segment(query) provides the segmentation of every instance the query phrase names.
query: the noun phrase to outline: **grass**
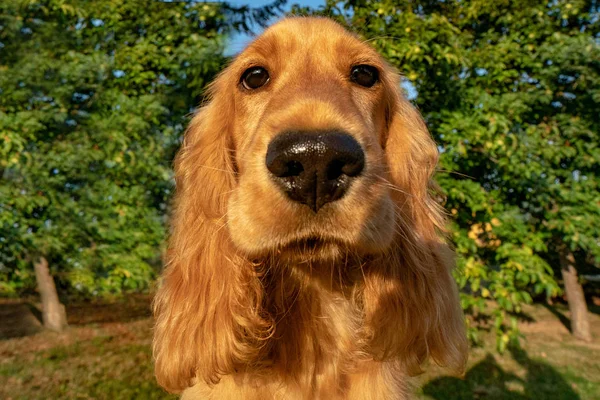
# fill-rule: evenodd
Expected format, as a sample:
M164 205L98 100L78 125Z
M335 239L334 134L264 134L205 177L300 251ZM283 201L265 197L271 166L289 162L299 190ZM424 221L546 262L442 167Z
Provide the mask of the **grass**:
M152 324L147 308L147 298L127 304L75 306L69 309L70 327L61 334L41 330L30 336L0 339L0 399L27 399L175 399L157 386L154 380L150 345ZM554 313L566 314L563 308L548 309L537 305L526 310L534 322L522 323L524 338L522 348L500 355L494 351L493 337L486 334L483 346L472 349L467 373L462 378L450 376L447 371L437 367L430 367L427 373L418 378L417 398L421 400L487 399L508 400L591 400L600 398L600 347L598 343L584 344L573 339ZM595 338L600 337L600 316L591 314Z
M29 338L11 339L0 344L0 398L6 399L165 399L170 397L155 384L150 346L151 322L148 318L140 321L91 326L71 327L63 334L43 332Z
M494 351L493 337L489 334L484 335L484 346L471 349L469 363L465 376L461 378L444 375L444 371L438 368L433 368L420 378L421 387L418 391L418 399L455 400L464 399L525 400L596 400L600 398L600 343L583 343L574 339L566 327L553 313L558 313L568 321L565 308L559 305L552 310L541 306L526 307L526 313L533 321L520 324L524 336L521 349L514 349L501 355ZM600 317L596 314L590 313L593 331L596 341L600 338Z

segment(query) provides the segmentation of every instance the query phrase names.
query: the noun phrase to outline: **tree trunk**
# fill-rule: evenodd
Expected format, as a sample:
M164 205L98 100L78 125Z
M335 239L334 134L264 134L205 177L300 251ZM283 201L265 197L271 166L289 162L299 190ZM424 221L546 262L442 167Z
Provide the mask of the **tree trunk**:
M579 282L577 271L575 267L575 259L571 251L565 248L561 252L560 257L561 267L561 271L570 312L571 316L571 330L573 335L578 339L588 342L592 340L588 315L588 311L582 286Z
M49 271L48 262L44 257L40 257L34 264L37 284L42 303L42 311L43 323L46 328L56 331L62 331L67 325L66 313L65 308L59 301L54 281Z

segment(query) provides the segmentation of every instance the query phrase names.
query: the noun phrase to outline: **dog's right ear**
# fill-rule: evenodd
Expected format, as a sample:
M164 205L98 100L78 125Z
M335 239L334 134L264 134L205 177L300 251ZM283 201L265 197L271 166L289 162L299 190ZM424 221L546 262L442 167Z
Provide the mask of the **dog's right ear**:
M233 118L234 101L232 92L234 88L228 87L229 76L230 72L226 69L208 88L208 103L199 109L192 119L184 136L184 140L175 160L175 174L177 195L176 200L177 212L197 215L201 214L207 218L219 218L224 215L227 201L227 194L235 187L235 170L233 162L231 125Z
M225 219L228 196L237 184L231 151L231 123L233 119L233 93L237 80L226 70L212 85L210 102L199 111L191 122L175 162L176 194L166 268L153 304L156 321L153 345L156 377L160 385L171 392L180 392L193 385L195 379L216 383L222 375L232 373L239 367L252 363L271 332L271 324L261 316L263 290L251 264L236 255L230 239Z
M399 76L391 69L383 76L388 99L387 122L387 131L383 138L385 157L389 170L389 178L396 189L391 194L396 206L397 233L394 243L388 253L366 271L364 305L368 330L371 334L372 351L382 359L396 358L401 361L404 370L410 374L420 373L422 364L429 356L439 364L462 371L467 362L468 346L463 315L460 305L457 286L451 274L454 263L454 255L443 237L444 221L442 210L433 198L430 192L434 185L432 178L438 158L438 150L420 114L403 96L399 89Z

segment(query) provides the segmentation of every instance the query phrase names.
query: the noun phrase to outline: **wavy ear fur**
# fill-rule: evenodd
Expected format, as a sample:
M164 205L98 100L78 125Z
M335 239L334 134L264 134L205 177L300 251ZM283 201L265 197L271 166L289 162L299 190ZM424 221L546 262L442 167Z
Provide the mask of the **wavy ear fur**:
M211 99L193 118L175 162L176 196L168 254L168 263L154 303L156 322L153 346L156 376L159 383L169 391L178 392L193 385L194 377L215 384L222 375L230 373L241 365L246 365L256 358L264 338L270 335L271 323L261 316L263 289L252 267L234 253L225 222L225 216L228 193L234 188L236 177L231 153L231 130L230 123L233 119L233 102L230 89L224 86L227 79L227 69L210 87Z
M405 369L412 374L420 373L422 364L429 356L439 364L462 370L466 361L467 345L463 315L459 305L458 290L451 273L454 262L454 255L442 238L444 218L440 207L429 194L434 187L432 177L438 158L438 150L417 110L399 93L398 75L393 72L386 74L388 129L384 139L385 156L389 169L389 180L398 189L392 193L396 206L397 229L396 239L389 253L373 262L368 271L364 293L364 298L367 328L370 333L373 353L382 358L399 357Z

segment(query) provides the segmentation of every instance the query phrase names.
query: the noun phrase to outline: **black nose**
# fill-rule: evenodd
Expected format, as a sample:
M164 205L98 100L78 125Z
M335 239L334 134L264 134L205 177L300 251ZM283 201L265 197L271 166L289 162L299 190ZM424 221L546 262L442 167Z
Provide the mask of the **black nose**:
M359 143L351 135L336 131L315 132L296 131L281 133L269 144L266 159L266 165L276 181L289 198L295 201L307 205L316 213L324 204L340 199L347 190L353 178L359 175L364 167L365 160L364 153Z

